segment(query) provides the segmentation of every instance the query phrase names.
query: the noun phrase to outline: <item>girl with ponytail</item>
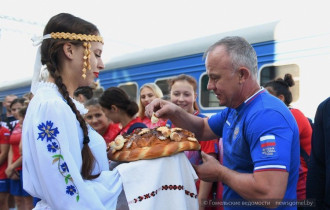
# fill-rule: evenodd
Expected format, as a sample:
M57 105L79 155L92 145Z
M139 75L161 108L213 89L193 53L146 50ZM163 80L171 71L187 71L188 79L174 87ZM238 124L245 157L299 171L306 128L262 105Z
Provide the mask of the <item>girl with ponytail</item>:
M99 102L102 107L104 112L108 119L109 119L115 123L119 123L122 125L122 129L117 134L129 133L133 132L137 128L145 128L147 127L140 118L136 116L139 110L139 108L136 102L129 99L129 97L126 92L121 89L117 87L111 87L106 89L100 98Z
M101 58L103 47L103 40L96 26L91 23L67 13L61 13L51 18L45 27L43 37L35 40L36 45L41 43L39 51L40 60L36 60L35 73L31 90L34 96L29 104L23 127L23 183L24 189L33 196L42 199L37 204L36 209L115 209L118 196L122 190L122 184L119 174L116 170L110 172L106 151L106 146L103 138L84 121L83 114L87 113L82 104L74 100L74 92L78 87L91 85L98 76L100 70L105 67ZM39 82L40 66L36 64L41 61L49 73L46 81Z

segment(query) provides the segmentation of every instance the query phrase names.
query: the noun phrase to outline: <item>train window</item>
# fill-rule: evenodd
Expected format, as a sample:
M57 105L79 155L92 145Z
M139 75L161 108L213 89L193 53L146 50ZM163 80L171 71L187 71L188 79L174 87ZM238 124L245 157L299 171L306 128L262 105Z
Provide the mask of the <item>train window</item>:
M155 82L160 88L161 89L164 96L164 97L169 98L170 96L168 81L168 79L172 78L170 77L167 78L159 79Z
M205 74L201 77L200 84L200 102L201 106L206 108L207 107L219 107L219 101L216 97L216 95L212 92L214 91L207 90L207 86L209 78L207 74Z
M293 102L297 101L299 98L299 89L300 83L299 79L300 77L300 73L299 66L295 64L287 64L289 65L284 65L268 66L261 68L260 73L260 85L262 86L266 84L269 81L280 77L283 78L285 74L290 73L294 79L295 85L292 87L290 89L292 93L293 98Z
M130 83L119 84L118 87L122 89L127 93L131 100L136 101L137 101L137 84L132 82L128 82Z

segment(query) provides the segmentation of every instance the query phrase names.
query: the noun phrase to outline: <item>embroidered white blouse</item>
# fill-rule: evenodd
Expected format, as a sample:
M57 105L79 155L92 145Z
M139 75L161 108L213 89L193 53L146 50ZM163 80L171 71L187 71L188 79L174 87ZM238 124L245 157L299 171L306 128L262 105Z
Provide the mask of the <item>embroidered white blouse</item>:
M55 84L47 82L41 82L34 96L29 105L23 125L22 141L23 143L23 186L25 190L33 196L42 199L43 208L52 209L116 209L117 198L122 190L122 182L119 174L117 170L109 171L109 165L106 153L106 145L104 140L96 131L89 127L89 133L90 141L89 145L96 160L96 163L93 170L93 174L101 173L98 178L91 180L84 180L80 174L82 163L81 151L83 144L83 135L82 130L73 112L59 92ZM82 104L74 100L78 110L83 114L87 112L84 108Z

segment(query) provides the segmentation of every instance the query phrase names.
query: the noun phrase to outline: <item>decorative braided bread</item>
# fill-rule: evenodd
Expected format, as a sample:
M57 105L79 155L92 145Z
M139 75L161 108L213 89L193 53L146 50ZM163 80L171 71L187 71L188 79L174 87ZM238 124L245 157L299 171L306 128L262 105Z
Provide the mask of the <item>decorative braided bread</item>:
M137 129L132 133L128 135L126 134L117 136L115 140L109 144L108 153L108 159L115 161L123 161L127 162L146 159L151 159L168 156L187 150L200 150L200 145L195 137L193 133L187 130L179 128L174 128L170 129L166 127L158 127L153 129L145 128L141 129Z

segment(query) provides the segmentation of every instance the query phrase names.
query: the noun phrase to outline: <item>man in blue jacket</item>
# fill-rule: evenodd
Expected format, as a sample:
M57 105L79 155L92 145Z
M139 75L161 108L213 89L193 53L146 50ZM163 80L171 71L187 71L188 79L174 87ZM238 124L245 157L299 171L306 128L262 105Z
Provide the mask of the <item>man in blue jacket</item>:
M312 140L312 148L310 157L310 161L307 175L306 192L306 197L309 199L315 199L315 209L330 209L330 97L325 100L318 106L314 121Z

